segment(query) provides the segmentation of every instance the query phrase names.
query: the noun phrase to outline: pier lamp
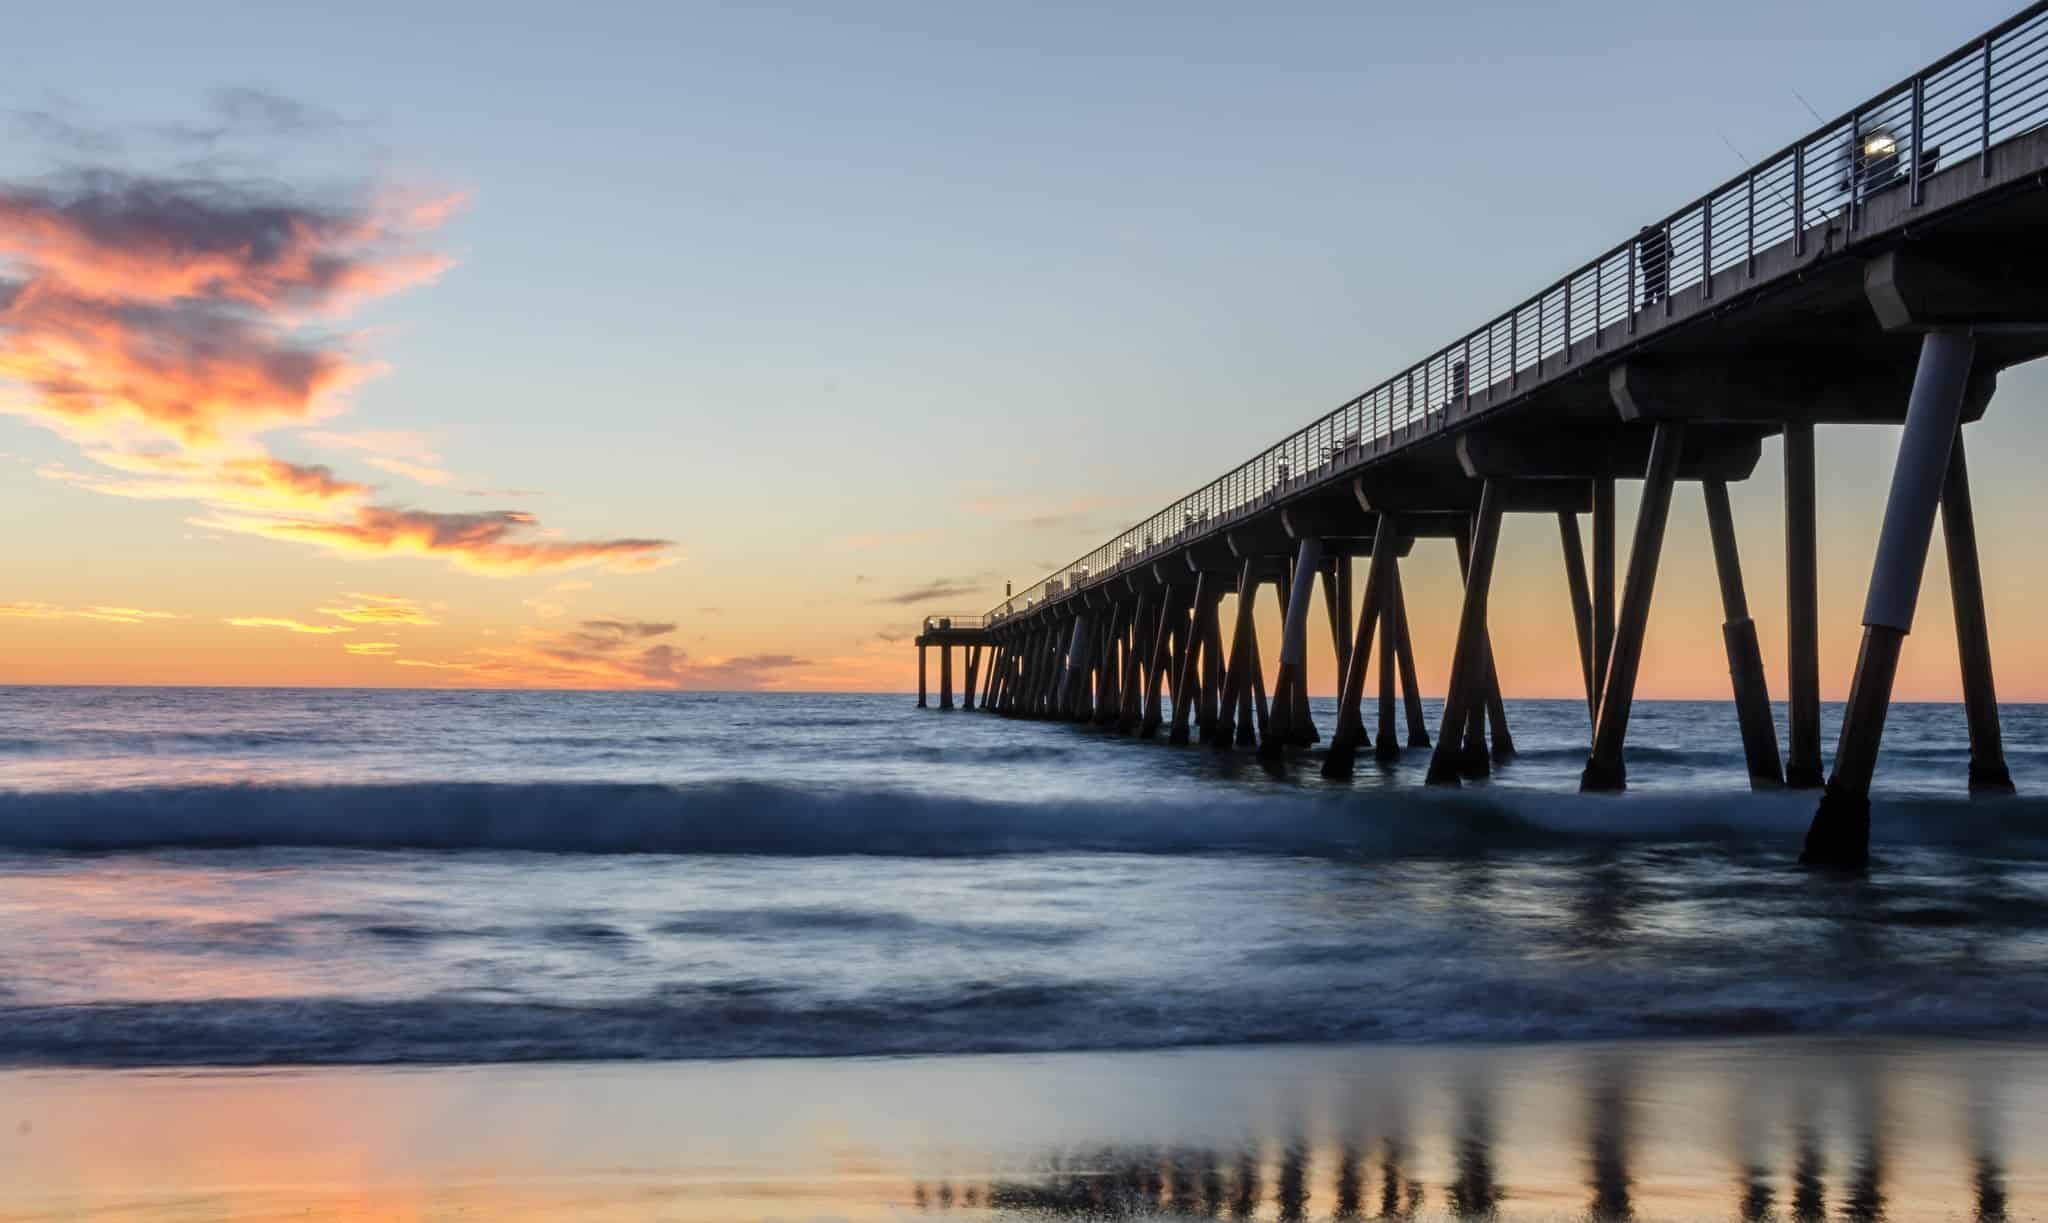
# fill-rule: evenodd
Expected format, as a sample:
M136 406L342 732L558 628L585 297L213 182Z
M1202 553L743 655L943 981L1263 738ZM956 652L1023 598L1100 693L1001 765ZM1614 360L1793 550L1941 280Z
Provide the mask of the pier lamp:
M1852 147L1851 154L1855 180L1863 193L1874 193L1894 184L1900 178L1900 143L1897 135L1888 128L1878 127L1862 134Z

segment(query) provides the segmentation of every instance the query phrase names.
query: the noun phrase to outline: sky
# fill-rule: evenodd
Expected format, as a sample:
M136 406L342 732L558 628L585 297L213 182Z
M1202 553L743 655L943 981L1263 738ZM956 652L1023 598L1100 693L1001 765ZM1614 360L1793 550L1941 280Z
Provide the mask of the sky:
M8 555L0 582L0 682L908 690L916 681L911 635L924 612L977 612L1533 292L1570 268L2010 14L2008 3L1736 0L1726 4L836 5L105 5L46 10L0 57L0 470ZM2048 497L2036 476L2048 374L2019 368L1969 435L2001 696L2048 700L2048 580L2012 544L2037 532ZM1820 430L1824 693L1845 692L1896 429ZM1554 521L1511 517L1495 585L1494 643L1510 695L1576 696L1580 685ZM1728 681L1697 488L1680 487L1639 690L1646 696L1725 696ZM1771 441L1755 477L1733 489L1748 580L1774 693L1785 692L1779 450ZM1958 687L1939 536L1897 688L1902 699L1953 699ZM1458 590L1449 546L1420 545L1405 572L1426 690L1441 688ZM1310 686L1334 687L1323 630Z

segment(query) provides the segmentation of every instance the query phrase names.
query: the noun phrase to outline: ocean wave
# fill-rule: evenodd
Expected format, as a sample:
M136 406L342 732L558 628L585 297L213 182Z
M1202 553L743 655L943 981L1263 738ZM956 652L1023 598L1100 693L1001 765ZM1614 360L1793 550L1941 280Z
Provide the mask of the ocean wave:
M1702 990L1654 973L1597 973L1597 980L1484 975L1466 971L1391 981L1371 990L1333 989L1315 979L1245 991L1139 986L1092 980L969 980L833 998L757 980L682 986L615 1001L586 1003L460 996L390 999L315 997L103 1002L69 1005L0 1004L0 1065L225 1066L340 1064L429 1064L1036 1052L1282 1043L1472 1043L1793 1034L2029 1036L2048 1029L2048 997L2035 977L1958 999L1933 997L1912 980L1729 984Z
M1608 844L1707 842L1797 848L1814 807L1812 795L1583 796L1511 791L1216 794L1198 799L990 801L889 789L816 789L764 783L708 783L696 785L431 783L382 785L229 785L0 793L0 849L72 852L280 847L380 850L485 850L596 854L941 857L1060 853L1251 854L1370 859L1442 856ZM1873 840L1880 846L1943 845L2032 857L2048 851L2048 800L2021 798L1978 802L1925 800L1877 804Z

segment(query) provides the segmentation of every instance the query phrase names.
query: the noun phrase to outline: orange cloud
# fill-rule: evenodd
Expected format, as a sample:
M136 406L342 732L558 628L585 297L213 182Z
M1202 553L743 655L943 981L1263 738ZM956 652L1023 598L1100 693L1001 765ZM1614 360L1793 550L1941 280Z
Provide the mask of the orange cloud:
M316 421L341 410L344 392L382 370L359 353L352 338L316 326L367 299L431 280L451 265L419 244L463 202L456 196L400 198L391 194L325 204L282 188L193 179L150 178L98 169L39 186L0 183L0 328L0 380L24 392L0 404L80 444L99 472L49 465L41 474L91 491L144 500L191 500L213 510L198 526L305 544L355 556L434 556L481 575L523 574L589 566L634 573L670 563L671 541L643 537L580 541L551 538L524 512L450 513L367 503L373 489L322 466L275 458L255 438L266 430ZM454 479L419 432L311 432L307 440L355 451L371 466L430 486ZM418 615L360 609L345 618L370 623L431 623Z
M511 576L593 565L620 572L640 572L671 564L674 541L644 537L583 541L533 538L538 524L534 516L518 511L442 513L386 506L366 506L344 521L309 518L220 514L194 522L198 526L314 545L356 556L376 557L401 555L444 558L471 572L491 576Z
M585 620L574 629L559 631L528 628L516 646L476 649L472 658L451 660L395 658L396 665L461 672L464 682L507 687L598 689L754 689L778 686L810 662L784 653L694 659L677 646L655 640L675 632L674 623L613 620Z
M0 602L0 617L39 619L84 619L104 622L132 624L152 620L178 619L177 614L125 607L95 605L83 608L69 608L47 603L30 601Z
M238 628L279 629L295 633L325 635L353 632L352 628L344 626L308 624L294 619L274 617L237 617L225 619L225 623Z
M397 624L421 626L429 626L439 623L427 614L419 605L408 599L351 592L348 597L359 601L353 605L342 607L322 607L317 609L322 613L350 623L367 624Z
M359 502L371 492L369 486L339 478L325 465L301 465L259 454L228 458L204 457L179 452L96 449L85 451L87 459L124 474L126 478L73 470L56 463L37 469L40 476L109 495L149 500L189 500L259 509L313 511L338 503Z
M97 299L161 304L193 299L226 302L263 309L339 309L357 300L431 280L449 267L447 258L413 248L417 233L437 227L462 200L458 195L418 203L389 198L359 208L322 207L249 193L223 184L98 174L82 176L66 188L11 188L0 192L0 250L38 269L40 277Z
M348 654L364 656L387 656L393 654L398 648L398 642L359 642L357 643L344 643L343 648Z

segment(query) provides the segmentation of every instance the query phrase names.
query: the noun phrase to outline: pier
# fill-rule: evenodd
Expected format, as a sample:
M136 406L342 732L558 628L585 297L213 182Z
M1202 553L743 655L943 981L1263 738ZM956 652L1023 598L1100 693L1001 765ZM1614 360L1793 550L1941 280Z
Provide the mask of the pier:
M1429 749L1428 783L1457 786L1515 750L1492 653L1489 596L1505 514L1540 514L1556 519L1589 715L1584 791L1625 788L1627 732L1672 500L1696 485L1707 512L1738 733L1753 786L1822 788L1802 860L1858 869L1869 857L1869 797L1902 641L1911 630L1936 519L1945 534L1971 754L1970 792L2008 794L1964 438L1992 404L2000 371L2048 352L2048 3L2037 3L1574 269L1528 298L978 616L927 616L919 635L919 705L927 705L926 651L939 650L939 708L954 708L953 648L963 655L962 709L1091 723L1136 738L1255 751L1270 761L1321 743L1324 776L1347 777L1366 750L1382 761ZM1902 434L1861 619L1863 636L1831 772L1822 773L1813 427L1822 423L1900 427ZM1790 732L1782 757L1733 526L1730 488L1750 477L1770 436L1783 438ZM1465 581L1460 607L1427 609L1458 624L1439 725L1425 726L1399 564L1415 547L1455 549ZM1316 727L1307 703L1309 616L1328 617L1340 694L1334 725ZM1643 484L1622 567L1615 490L1621 479ZM1268 586L1281 611L1281 639L1262 648L1252 611ZM1364 698L1371 679L1378 699L1369 729Z

